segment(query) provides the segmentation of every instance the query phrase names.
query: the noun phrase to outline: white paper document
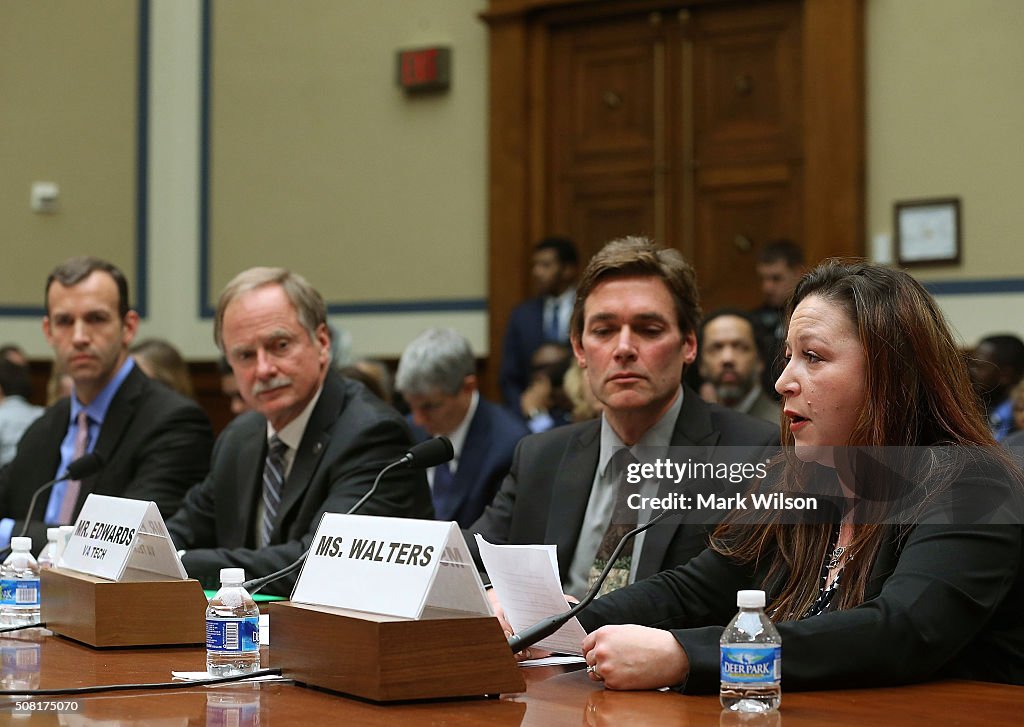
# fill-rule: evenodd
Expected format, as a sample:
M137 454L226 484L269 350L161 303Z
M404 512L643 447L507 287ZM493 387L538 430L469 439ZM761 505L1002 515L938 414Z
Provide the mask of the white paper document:
M476 533L481 558L509 623L517 633L550 616L569 610L558 575L556 549L554 545L492 545ZM581 645L586 633L577 619L573 618L554 634L535 645L539 648L559 653L582 654Z

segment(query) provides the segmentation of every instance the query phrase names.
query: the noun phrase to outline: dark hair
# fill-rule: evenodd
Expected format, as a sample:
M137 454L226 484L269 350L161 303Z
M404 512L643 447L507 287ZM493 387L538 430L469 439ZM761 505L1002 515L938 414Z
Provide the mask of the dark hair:
M48 301L48 292L51 284L55 281L66 287L71 287L83 281L94 272L98 271L108 273L116 284L118 291L118 308L119 316L123 319L130 309L128 282L121 270L111 263L91 256L79 256L70 258L53 269L47 278L44 293L44 298L47 316L49 314Z
M757 264L770 264L781 261L789 268L799 268L805 264L804 254L800 246L790 239L778 239L767 242L759 251L757 257Z
M1024 374L1024 341L1012 334L998 334L984 337L977 345L987 344L992 347L996 365L1010 367L1018 375Z
M700 302L695 273L692 267L678 250L671 248L660 248L647 238L639 237L625 237L608 242L591 260L583 274L578 288L570 325L571 335L578 340L582 335L584 323L584 307L586 299L598 284L608 279L632 276L656 277L665 283L675 304L679 328L683 334L696 332L701 316Z
M0 357L0 386L3 396L19 396L28 400L31 396L31 382L29 370L25 367L12 362L6 358Z
M991 460L1013 468L993 439L972 388L965 363L941 311L923 286L907 273L866 263L829 259L804 275L796 286L787 311L787 322L800 302L814 295L843 308L852 323L869 364L865 367L864 400L848 446L905 447L944 445L986 445L992 448ZM724 525L715 531L711 545L716 551L749 563L765 555L770 561L769 580L776 579L781 585L773 606L776 618L792 621L805 613L818 593L818 574L831 538L831 524L786 525L765 520L749 528ZM850 546L857 555L847 566L838 607L848 608L863 602L873 562L886 532L884 524L861 524ZM786 447L783 480L784 489L798 492L819 465L799 461L793 452L794 439L788 418L783 420L782 442ZM946 463L930 469L921 486L934 493L949 487L958 470Z
M541 240L534 245L534 252L538 252L549 249L554 251L559 261L563 265L578 265L579 258L577 249L573 241L567 237L551 236Z

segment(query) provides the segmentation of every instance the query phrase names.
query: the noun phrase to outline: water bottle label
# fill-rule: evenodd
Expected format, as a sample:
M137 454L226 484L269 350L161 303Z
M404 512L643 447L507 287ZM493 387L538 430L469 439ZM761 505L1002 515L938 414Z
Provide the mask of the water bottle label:
M242 618L206 618L206 646L208 651L223 652L246 652L259 651L259 620L257 616Z
M5 579L0 582L0 604L7 606L40 606L39 579Z
M781 680L781 646L756 647L741 645L721 645L721 682L731 684L744 684L774 682Z

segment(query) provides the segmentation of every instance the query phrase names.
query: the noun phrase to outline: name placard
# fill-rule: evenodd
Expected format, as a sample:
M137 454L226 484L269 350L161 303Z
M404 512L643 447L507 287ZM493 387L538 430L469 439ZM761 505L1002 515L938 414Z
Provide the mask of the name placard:
M57 566L116 581L129 580L152 580L159 576L186 580L187 575L175 550L159 510L154 502L90 494L83 506L75 525L75 529Z
M343 608L418 620L427 606L480 615L492 615L478 574L460 529L453 522L325 513L321 520L291 598L294 602Z

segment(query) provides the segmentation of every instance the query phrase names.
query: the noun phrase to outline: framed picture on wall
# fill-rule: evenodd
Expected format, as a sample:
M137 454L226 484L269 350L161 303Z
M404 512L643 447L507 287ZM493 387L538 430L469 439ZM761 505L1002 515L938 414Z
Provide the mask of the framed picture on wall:
M898 263L903 266L943 264L958 264L961 259L960 218L960 198L940 198L936 199L896 202L894 206L894 218L895 241Z

